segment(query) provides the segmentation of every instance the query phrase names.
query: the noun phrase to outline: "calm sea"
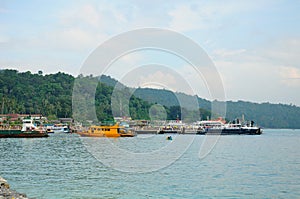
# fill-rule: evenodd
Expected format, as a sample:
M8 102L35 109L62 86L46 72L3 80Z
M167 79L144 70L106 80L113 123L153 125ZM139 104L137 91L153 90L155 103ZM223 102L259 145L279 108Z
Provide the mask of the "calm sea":
M49 138L35 139L0 139L0 175L8 180L12 188L22 193L26 193L29 198L110 198L300 198L300 130L279 130L265 129L261 136L221 136L214 148L204 159L198 159L199 150L205 136L196 136L193 142L179 159L168 166L152 172L143 173L129 172L122 172L108 166L95 158L82 143L82 139L75 134L53 134ZM116 146L146 153L153 150L159 150L173 141L166 140L166 135L157 135L153 136L140 136L132 138L122 138L113 141ZM159 164L155 160L151 160L151 165ZM101 138L93 138L96 142L100 140L101 145ZM164 158L168 158L167 152ZM189 135L179 135L184 137Z

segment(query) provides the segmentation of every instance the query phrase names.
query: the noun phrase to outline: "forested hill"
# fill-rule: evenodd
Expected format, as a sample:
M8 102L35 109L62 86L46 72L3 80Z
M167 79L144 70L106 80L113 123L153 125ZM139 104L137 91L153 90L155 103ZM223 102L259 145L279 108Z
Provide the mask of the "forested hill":
M162 89L142 88L137 88L134 92L135 96L145 100L146 101L153 103L158 103L167 106L179 106L179 99L183 102L197 100L194 102L198 102L200 108L208 110L212 109L211 108L211 102L205 99L200 98L196 96L193 96L182 93L174 93L171 91ZM185 106L189 106L189 103L184 103L187 105ZM186 107L189 108L191 108L190 107Z
M233 102L228 100L227 105L227 118L230 119L241 117L241 114L244 114L246 119L250 119L256 121L260 125L264 127L271 128L285 128L300 129L300 107L293 105L278 104L264 103L254 103L242 101Z
M107 81L111 82L110 84L106 84L99 81L99 77L85 76L80 75L76 78L67 74L59 72L55 74L43 75L42 70L37 74L33 74L30 72L19 72L15 70L0 70L0 114L20 113L21 114L41 114L51 119L54 119L62 117L73 117L84 120L90 120L89 115L83 105L79 112L72 112L72 96L74 83L76 79L77 84L82 90L83 93L92 87L89 83L98 82L95 94L95 108L98 121L109 121L113 120L113 116L130 116L134 119L149 119L149 110L156 112L161 112L165 117L165 119L176 119L177 115L180 115L180 107L173 107L171 106L165 107L165 112L161 111L158 107L152 106L153 104L131 95L130 89L124 86L120 87L115 91L113 85L114 80L106 76ZM117 100L117 104L116 102L113 111L111 106L112 100ZM80 103L87 103L85 96L82 96ZM201 116L196 115L192 118L197 118ZM115 96L111 97L114 91ZM125 99L129 99L129 103Z
M300 129L300 107L293 105L278 104L264 103L256 103L241 101L234 102L232 101L226 101L226 119L231 121L237 118L242 118L242 114L246 120L251 120L255 121L259 125L263 127L270 128L285 128ZM182 98L195 98L195 96L191 96L181 93L177 93L175 94L170 91L164 90L145 88L140 88L135 91L134 95L138 97L152 103L156 102L166 106L170 105L175 106L180 105L176 97L176 96ZM207 110L211 110L211 102L207 100L197 97L200 108Z
M55 74L44 75L40 71L38 75L30 72L20 73L15 70L1 70L0 73L0 110L2 114L13 113L23 113L30 114L39 113L48 116L71 117L72 90L74 79L74 77L60 72Z
M41 71L37 74L33 74L29 72L22 73L15 70L0 70L0 114L18 113L25 114L41 114L47 116L52 119L63 117L70 117L74 116L72 112L72 95L75 78L73 76L59 72L55 74L43 75ZM113 120L113 117L111 107L111 96L113 91L113 87L107 85L99 82L95 94L95 103L96 113L99 121ZM148 119L148 111L151 105L147 102L132 96L130 100L129 108L133 119ZM83 77L81 74L78 79L82 80L83 84L80 86L87 86L86 88L90 87L84 83L92 82L88 79L94 78L98 81L98 77ZM118 94L121 98L127 94L124 90L120 90ZM84 116L85 110L82 111L79 115ZM119 117L123 113L116 113Z
M61 72L54 74L44 75L40 71L37 75L30 72L21 73L15 70L0 70L0 113L28 113L26 114L40 113L46 116L54 118L59 117L72 117L72 99L73 85L76 78L70 75ZM157 103L164 106L167 115L166 119L174 119L181 116L180 107L178 99L189 102L196 99L198 101L201 115L197 115L196 112L188 113L190 117L196 120L206 118L210 113L211 102L196 96L192 96L181 93L174 93L168 90L164 90L145 88L139 88L134 91L129 104L130 115L135 119L149 119L149 110L154 111L160 111L158 106L152 106ZM226 119L231 120L244 116L246 120L254 120L259 125L266 128L300 128L300 107L281 104L260 103L255 103L240 101L236 102L228 101ZM96 113L99 120L108 120L112 119L111 102L111 96L117 81L109 76L103 76L97 87L95 97ZM130 89L123 85L118 95L120 99L128 95ZM120 112L115 113L120 116L124 115L122 107L119 107ZM98 77L88 77L78 76L82 79L96 78ZM191 108L187 106L182 111ZM84 110L82 110L82 115L84 115Z

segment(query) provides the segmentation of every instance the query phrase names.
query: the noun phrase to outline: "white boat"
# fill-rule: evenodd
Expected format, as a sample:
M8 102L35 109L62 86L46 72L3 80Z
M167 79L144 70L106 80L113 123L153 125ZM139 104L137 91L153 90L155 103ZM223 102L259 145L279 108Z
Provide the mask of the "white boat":
M54 133L70 133L70 130L67 125L59 124L54 125L51 129L52 129Z
M171 133L184 133L185 129L185 125L187 125L181 122L183 121L170 121L169 123L164 126L163 126L159 129L158 134Z
M22 127L21 131L25 132L26 131L45 131L43 128L39 127L38 127L35 125L33 120L31 119L25 119L24 118Z

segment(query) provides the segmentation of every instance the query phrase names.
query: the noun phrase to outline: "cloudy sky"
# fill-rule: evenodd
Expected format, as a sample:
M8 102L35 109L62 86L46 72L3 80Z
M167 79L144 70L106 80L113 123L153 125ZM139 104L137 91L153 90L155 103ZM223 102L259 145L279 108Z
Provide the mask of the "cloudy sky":
M172 30L184 35L200 45L212 60L220 75L223 83L227 100L243 100L255 102L268 102L300 105L300 24L300 1L263 0L241 1L158 1L154 0L150 1L73 1L69 0L59 1L39 1L30 0L26 1L0 0L0 68L13 68L23 72L29 70L35 73L40 69L45 73L52 73L61 71L74 75L78 75L82 65L92 52L105 41L121 33L139 28L154 27ZM133 67L155 63L166 66L176 66L176 71L192 84L197 84L192 80L197 78L185 62L164 52L148 52L135 52L124 56L107 71L112 77L128 79L125 74L133 73ZM136 86L151 85L152 78L161 79L162 84L174 85L169 87L176 91L176 81L165 71L148 72L149 76L137 75L138 79ZM205 90L205 86L195 85L202 91L195 91L197 95L211 99L209 91ZM145 81L141 83L141 77Z

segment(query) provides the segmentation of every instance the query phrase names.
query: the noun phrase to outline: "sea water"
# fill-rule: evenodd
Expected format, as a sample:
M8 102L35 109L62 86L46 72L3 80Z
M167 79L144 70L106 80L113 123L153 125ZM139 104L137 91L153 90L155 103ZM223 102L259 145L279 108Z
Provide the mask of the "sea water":
M206 157L199 159L199 151L206 136L200 135L194 136L192 144L184 151L182 155L169 165L154 171L138 172L132 172L121 171L106 164L97 158L85 145L80 137L76 134L54 134L47 138L31 139L0 139L0 175L9 181L12 188L32 198L118 198L300 198L300 130L279 130L265 129L262 135L236 135L220 136L216 144ZM140 135L133 138L121 138L111 140L112 144L125 150L131 150L137 153L150 153L154 151L165 150L164 146L175 143L176 137L171 141L166 139L167 135L158 135L144 136ZM101 143L103 138L85 138ZM150 165L160 164L159 159L149 162ZM162 158L169 158L168 153ZM191 135L179 135L184 137Z

